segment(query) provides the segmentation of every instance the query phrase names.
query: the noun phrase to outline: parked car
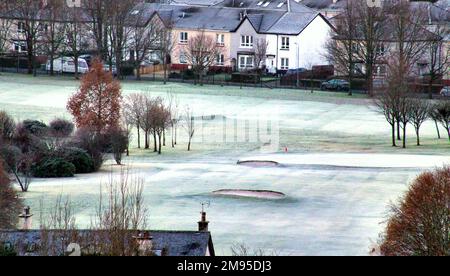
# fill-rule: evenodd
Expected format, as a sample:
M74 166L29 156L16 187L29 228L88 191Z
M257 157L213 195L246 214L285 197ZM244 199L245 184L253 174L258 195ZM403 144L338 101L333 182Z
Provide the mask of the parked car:
M450 86L446 86L444 87L443 87L440 93L440 95L446 97L450 97Z
M286 73L285 75L294 75L300 73L306 72L308 70L305 68L298 68L296 69L289 69Z
M331 79L331 80L323 82L321 85L321 90L329 90L344 91L348 91L350 86L348 81L340 79Z
M75 61L73 57L62 57L53 60L53 69L55 72L64 73L75 73ZM83 74L88 72L89 71L89 67L87 63L84 59L80 58L78 58L78 73ZM48 60L46 66L46 70L50 72L50 60Z

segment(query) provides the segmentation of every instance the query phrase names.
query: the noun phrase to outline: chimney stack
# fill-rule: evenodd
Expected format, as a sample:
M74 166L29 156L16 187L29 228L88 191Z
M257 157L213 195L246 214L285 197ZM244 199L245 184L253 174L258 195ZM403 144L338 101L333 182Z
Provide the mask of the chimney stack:
M26 206L24 209L22 214L18 216L22 219L22 230L31 230L32 226L32 218L33 214L31 214L31 210L29 206Z
M198 222L198 228L199 230L197 231L203 232L207 232L208 230L209 221L206 220L206 212L202 211L201 214L201 221Z

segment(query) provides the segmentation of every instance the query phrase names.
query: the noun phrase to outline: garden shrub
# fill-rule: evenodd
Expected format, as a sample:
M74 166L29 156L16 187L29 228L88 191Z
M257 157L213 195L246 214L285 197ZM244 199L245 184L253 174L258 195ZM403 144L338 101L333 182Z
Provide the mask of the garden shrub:
M9 116L6 112L2 111L0 111L0 140L7 141L11 140L13 136L15 129L15 123L11 116Z
M48 126L44 123L40 121L34 120L24 120L22 124L25 129L31 134L38 136L44 135L48 129Z
M71 135L73 133L74 129L74 124L71 122L67 120L57 118L50 122L49 127L51 135L55 137L67 137Z
M80 148L74 147L65 147L67 148L63 148L58 152L58 156L62 158L66 161L71 163L75 166L77 175L78 174L89 173L94 172L94 162L92 158L87 152L86 150Z
M76 172L76 168L75 165L67 161L62 158L50 158L43 160L38 164L33 167L33 175L36 177L45 178L68 177L73 177Z

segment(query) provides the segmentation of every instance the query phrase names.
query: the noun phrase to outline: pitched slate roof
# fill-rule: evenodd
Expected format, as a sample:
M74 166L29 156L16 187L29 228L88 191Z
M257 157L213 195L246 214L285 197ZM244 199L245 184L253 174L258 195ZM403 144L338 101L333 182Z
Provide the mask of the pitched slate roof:
M140 5L135 9L140 9L145 13L151 14L157 12L164 22L173 24L175 28L196 30L200 29L215 30L233 32L242 24L244 18L248 18L251 23L257 32L262 33L299 34L319 13L297 3L292 6L292 12L288 12L283 9L274 9L254 8L250 7L246 8L234 8L228 7L223 2L213 7L199 6L194 6L167 4L145 3Z
M270 33L276 33L292 35L296 35L302 32L304 28L306 28L318 15L318 13L308 13L305 12L301 13L288 13L284 14L282 18L275 23L267 32Z
M182 231L156 231L150 230L153 244L153 250L158 251L164 250L168 256L206 256L208 248L212 256L215 254L210 232ZM22 256L26 255L30 255L34 256L39 255L39 247L43 236L41 230L32 230L28 231L16 230L0 230L0 245L8 244L14 248L18 255ZM63 235L61 231L49 230L46 240L60 241L59 237ZM55 246L54 252L65 252L64 248L59 248L62 246L59 241L49 246ZM91 237L93 232L89 230L80 230L76 233L81 236L85 235Z

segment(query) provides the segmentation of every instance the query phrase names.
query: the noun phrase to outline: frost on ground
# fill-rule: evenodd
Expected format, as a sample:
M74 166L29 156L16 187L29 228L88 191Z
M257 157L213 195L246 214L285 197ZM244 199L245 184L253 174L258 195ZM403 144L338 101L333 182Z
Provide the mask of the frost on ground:
M207 210L217 254L230 254L231 244L244 242L253 248L261 248L287 255L367 255L371 244L376 241L385 221L388 204L403 194L409 181L421 171L450 162L448 140L436 140L434 124L427 122L422 129L424 147L415 147L412 128L409 129L409 148L405 150L390 147L390 130L383 117L374 110L369 99L346 99L339 95L319 93L311 96L309 92L235 88L211 86L198 87L180 84L138 83L124 83L124 94L146 90L155 96L164 96L169 92L177 94L182 108L189 104L196 114L197 129L192 153L186 152L183 130L179 130L179 144L175 149L165 148L162 156L136 149L134 140L132 155L126 162L132 173L145 178L145 198L150 214L150 227L156 229L195 230L202 202L211 202ZM10 112L17 119L34 118L47 121L57 116L69 117L65 110L66 99L76 90L77 83L67 79L33 78L0 76L0 108ZM42 203L49 208L59 194L71 196L80 228L88 226L95 213L101 184L107 183L110 174L116 174L120 169L107 163L101 172L64 179L34 180L30 192L26 194L28 203L36 213ZM214 196L212 192L224 189L274 191L286 194L285 198L274 200L246 197L230 197ZM246 166L236 164L240 161L253 160L276 161L279 166Z

